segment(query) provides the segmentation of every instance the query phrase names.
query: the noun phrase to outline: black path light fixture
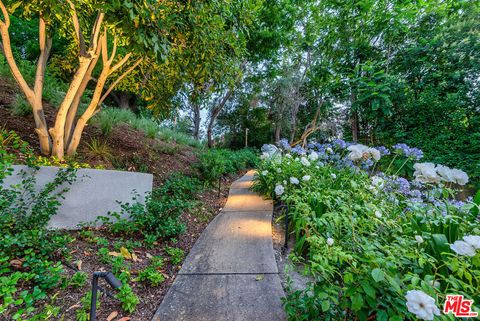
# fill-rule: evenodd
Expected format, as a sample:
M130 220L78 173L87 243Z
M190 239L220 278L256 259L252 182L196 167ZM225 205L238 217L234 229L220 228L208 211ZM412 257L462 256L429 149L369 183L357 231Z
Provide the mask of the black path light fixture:
M282 252L285 254L288 248L289 232L288 234L289 224L289 207L288 205L281 202L281 203L278 208L280 210L284 210L285 216L285 230L284 245L282 249Z
M98 281L99 278L103 278L112 288L117 289L122 286L122 282L114 276L114 274L110 272L100 272L98 271L93 273L92 284L91 300L90 317L90 321L96 321L96 311L97 299Z

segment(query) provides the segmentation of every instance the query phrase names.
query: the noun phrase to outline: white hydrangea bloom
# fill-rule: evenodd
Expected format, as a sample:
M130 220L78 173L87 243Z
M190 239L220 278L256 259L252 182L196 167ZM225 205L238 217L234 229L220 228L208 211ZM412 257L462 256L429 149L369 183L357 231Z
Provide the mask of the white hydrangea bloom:
M308 181L312 178L311 177L310 175L306 175L302 177L302 180L304 181Z
M463 240L477 250L480 249L480 236L472 235L468 235L464 237Z
M290 154L286 154L285 157L288 158L292 158L292 155Z
M347 150L351 152L348 154L348 158L353 161L356 161L361 159L364 157L364 153L368 150L368 147L364 145L360 144L356 144L348 147Z
M448 182L455 182L455 180L452 169L449 168L449 167L442 165L437 165L436 170L439 175L443 181Z
M458 169L452 169L452 174L455 181L455 183L459 184L460 185L465 185L468 183L469 179L468 175L463 171Z
M435 315L440 316L440 311L435 303L435 299L428 295L422 291L418 290L412 290L408 291L405 297L407 300L406 304L408 311L416 315L417 318L424 320L433 320Z
M311 164L306 157L302 157L301 160L302 165L307 166L307 167L311 165Z
M377 218L381 218L382 217L382 213L378 210L376 210L375 213L374 213Z
M335 173L332 173L331 175L332 179L336 179L337 177Z
M334 243L334 239L332 238L327 238L327 245L332 246Z
M317 160L319 156L318 155L315 151L312 151L309 155L308 157L310 161L315 161Z
M277 196L281 196L284 192L284 187L282 185L278 184L279 185L276 185L275 189L275 193Z
M281 168L277 168L276 171L276 172L280 174L281 172L282 174L282 172Z
M450 243L450 247L453 251L459 255L473 257L476 253L476 249L470 244L464 241L458 240L451 244Z
M264 176L268 175L268 171L266 170L264 170L261 172L263 176Z
M424 242L424 241L423 237L419 235L415 235L415 239L418 244L420 244Z
M290 177L290 183L296 185L300 184L299 183L299 180L295 177Z
M365 153L370 157L368 158L372 158L376 161L380 160L381 156L380 151L374 148L368 148Z
M436 170L435 164L431 163L415 163L413 167L414 167L415 170L414 175L416 180L421 182L424 183L436 183L440 182L441 179Z

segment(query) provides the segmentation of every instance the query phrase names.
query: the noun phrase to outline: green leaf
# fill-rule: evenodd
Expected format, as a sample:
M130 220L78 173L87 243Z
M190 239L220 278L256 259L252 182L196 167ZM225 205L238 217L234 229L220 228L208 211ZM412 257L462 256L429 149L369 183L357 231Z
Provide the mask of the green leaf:
M361 293L356 293L352 298L352 310L357 311L361 309L363 305L363 298Z
M376 282L380 282L384 280L384 272L380 269L378 268L374 268L376 269L372 270L371 274L373 278Z
M330 302L327 300L324 301L323 300L321 304L322 312L327 312L330 308Z
M366 294L371 297L374 298L376 297L376 292L374 288L367 282L362 282L361 285Z
M392 287L397 293L401 293L401 289L399 284L398 284L397 280L392 277L391 276L387 274L385 276L387 280Z
M382 310L381 310L377 312L376 319L378 321L386 321L388 320L388 316L386 312Z

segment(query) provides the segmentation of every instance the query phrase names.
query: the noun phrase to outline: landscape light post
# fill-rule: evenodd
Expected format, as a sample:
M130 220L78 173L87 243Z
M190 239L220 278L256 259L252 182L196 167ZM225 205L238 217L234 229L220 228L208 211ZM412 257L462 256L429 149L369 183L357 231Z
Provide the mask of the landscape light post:
M92 285L90 315L90 321L96 321L96 307L97 299L98 279L103 277L106 281L112 288L117 289L121 287L122 286L122 282L115 277L112 272L94 272L93 275L92 281Z

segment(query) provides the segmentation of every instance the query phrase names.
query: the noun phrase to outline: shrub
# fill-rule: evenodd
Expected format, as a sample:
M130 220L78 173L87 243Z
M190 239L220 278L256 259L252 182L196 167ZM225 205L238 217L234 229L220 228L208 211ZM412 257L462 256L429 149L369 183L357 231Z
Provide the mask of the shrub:
M26 116L32 114L32 109L31 105L27 102L23 95L17 94L16 95L11 107L12 108L12 112L14 115L21 116Z
M233 151L224 149L211 149L200 153L197 168L199 173L199 177L207 183L211 184L217 181L222 176L228 174L232 174L250 167L254 167L258 162L258 157L254 151L250 149L246 149L237 151Z
M139 272L138 277L138 281L143 282L147 282L153 286L157 286L161 284L165 280L165 276L160 270L163 266L163 257L156 256L151 258L150 265L143 270Z
M91 156L100 158L104 160L108 160L112 158L112 153L110 147L104 142L98 139L94 138L88 143L87 142L88 152Z
M170 258L172 265L176 265L181 264L185 256L185 252L180 248L178 248L166 246L164 250L170 257Z
M128 313L132 313L135 309L139 301L138 297L134 294L131 288L126 284L120 288L118 293L116 297L122 304L122 309Z
M254 189L288 204L291 229L296 240L292 262L302 262L305 273L313 279L303 290L288 290L284 303L289 319L296 320L414 320L416 316L407 310L405 296L409 290L419 290L435 299L437 307L452 290L476 301L480 300L480 252L472 245L467 255L455 250L456 243L470 235L479 235L478 218L478 202L469 204L457 201L453 183L443 181L431 171L422 174L420 166L416 165L415 181L411 181L396 174L412 175L409 170L404 171L410 162L420 157L420 151L400 145L378 161L368 162L376 152L364 146L358 156L354 153L355 147L346 148L331 144L312 144L308 150L297 148L291 151L281 151L271 147L265 148L264 160L256 176ZM448 316L442 315L437 319L450 320Z
M102 217L98 219L103 223L108 226L113 233L123 233L130 234L139 232L151 243L162 237L169 238L184 232L185 226L180 220L180 215L193 204L194 195L198 188L198 180L192 178L174 174L166 182L163 186L154 190L151 195L147 196L145 204L135 201L131 204L129 203L121 204L121 213L109 213L109 217ZM129 220L120 218L123 216L129 216Z
M57 211L60 204L59 200L67 190L67 186L75 181L75 170L70 168L61 169L53 181L47 184L39 191L35 191L35 168L31 168L31 173L23 172L23 180L19 185L11 187L0 186L0 231L2 238L0 245L0 301L4 303L0 304L0 313L8 318L17 319L34 314L43 315L42 311L36 311L36 302L47 298L47 292L61 283L63 269L60 263L53 263L50 257L64 249L66 244L71 242L71 238L46 228L49 220ZM11 174L11 164L18 158L28 163L35 162L27 145L19 139L17 135L12 132L0 131L0 184L5 177ZM28 282L32 290L19 291L20 284ZM50 312L59 313L51 307L47 306ZM13 151L18 152L17 157L9 152Z

